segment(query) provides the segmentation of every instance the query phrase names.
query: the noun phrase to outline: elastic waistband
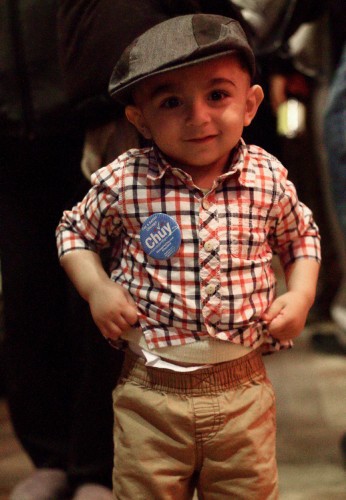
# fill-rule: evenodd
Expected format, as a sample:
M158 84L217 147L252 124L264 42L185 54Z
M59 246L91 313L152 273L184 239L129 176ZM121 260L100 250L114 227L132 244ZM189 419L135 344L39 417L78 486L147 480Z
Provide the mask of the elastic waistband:
M170 370L154 368L145 366L144 361L129 350L126 351L125 359L120 380L122 382L129 381L157 391L181 393L193 395L204 394L213 394L222 392L228 389L235 389L243 385L248 382L252 382L267 376L260 349L258 349L238 359L218 364L192 372L175 372Z

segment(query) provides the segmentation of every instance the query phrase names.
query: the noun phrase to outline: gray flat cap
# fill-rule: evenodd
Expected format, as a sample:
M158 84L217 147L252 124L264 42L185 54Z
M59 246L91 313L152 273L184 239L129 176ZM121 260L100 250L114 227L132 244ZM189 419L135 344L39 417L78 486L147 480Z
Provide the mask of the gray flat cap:
M227 54L237 52L247 64L251 76L253 77L255 72L255 57L244 32L239 23L233 19L217 15L205 14L194 14L172 18L156 25L137 38L123 53L113 71L109 86L109 93L116 100L124 104L129 103L132 88L137 83L151 76L193 64Z

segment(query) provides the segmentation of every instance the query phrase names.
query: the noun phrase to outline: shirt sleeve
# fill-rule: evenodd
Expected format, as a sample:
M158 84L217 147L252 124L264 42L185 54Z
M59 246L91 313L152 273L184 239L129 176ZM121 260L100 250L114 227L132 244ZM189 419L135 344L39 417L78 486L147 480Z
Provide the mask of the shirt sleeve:
M299 258L310 258L320 262L321 260L320 237L318 228L314 220L311 210L305 205L299 201L295 187L292 182L286 178L286 170L284 169L284 174L279 183L280 187L279 191L278 202L276 208L278 212L277 221L273 232L270 237L273 250L279 255L282 265L286 267Z
M112 241L121 233L121 219L118 208L119 193L118 186L119 179L116 168L112 164L97 171L91 178L92 186L84 199L70 210L64 212L56 231L57 245L59 258L70 251L83 249L98 252L102 249L110 246Z

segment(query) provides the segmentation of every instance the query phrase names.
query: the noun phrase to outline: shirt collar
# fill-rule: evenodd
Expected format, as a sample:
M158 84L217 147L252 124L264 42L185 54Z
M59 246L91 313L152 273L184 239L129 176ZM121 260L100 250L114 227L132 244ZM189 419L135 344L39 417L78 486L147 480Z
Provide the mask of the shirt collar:
M167 170L172 168L166 159L163 154L155 144L149 152L148 176L149 179L154 181L162 178L165 174Z
M239 172L238 179L240 184L246 187L254 187L256 179L256 175L255 162L251 156L249 152L249 148L241 138L233 153L233 155L229 170L230 171L223 175L229 175L230 173Z
M247 187L253 187L255 184L255 174L254 161L249 153L248 148L243 139L241 139L234 150L228 172L224 173L219 179L225 179L238 172L238 179L239 183ZM163 154L155 144L151 149L149 153L148 178L154 181L162 178L166 174L167 170L172 170L172 167Z

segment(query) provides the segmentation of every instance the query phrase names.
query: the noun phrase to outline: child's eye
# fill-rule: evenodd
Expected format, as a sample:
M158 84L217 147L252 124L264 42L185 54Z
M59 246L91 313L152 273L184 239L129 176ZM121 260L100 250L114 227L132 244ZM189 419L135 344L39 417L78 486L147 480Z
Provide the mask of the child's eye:
M165 108L170 109L178 107L180 105L180 101L178 98L174 97L170 97L170 98L164 100L161 106Z
M227 92L220 90L215 90L210 93L210 99L213 101L219 101L223 99L228 96Z

